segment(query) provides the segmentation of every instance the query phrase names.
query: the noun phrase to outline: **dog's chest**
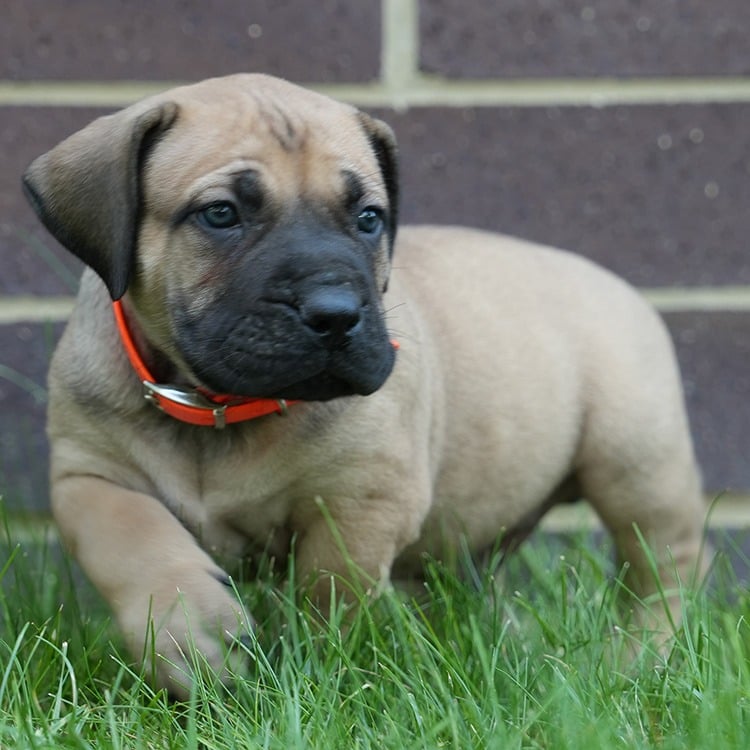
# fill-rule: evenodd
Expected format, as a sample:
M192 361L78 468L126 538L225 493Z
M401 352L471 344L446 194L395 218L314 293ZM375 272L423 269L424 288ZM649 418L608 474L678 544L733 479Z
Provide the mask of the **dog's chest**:
M179 439L171 444L179 450L170 452L170 462L166 464L157 452L144 446L140 453L140 463L150 480L151 490L180 520L206 550L213 555L242 558L261 549L278 556L286 554L291 538L289 519L305 497L314 502L313 494L305 492L305 477L314 473L307 456L277 447L272 450L259 441L247 440L211 440L212 434L205 437L208 448L189 443L181 445Z
M165 487L163 491L166 502L206 550L213 554L243 557L259 547L264 548L276 538L276 548L286 533L281 533L286 527L290 510L289 493L285 489L279 475L263 470L255 472L243 471L237 472L207 469L202 474L199 481L176 492L174 487Z

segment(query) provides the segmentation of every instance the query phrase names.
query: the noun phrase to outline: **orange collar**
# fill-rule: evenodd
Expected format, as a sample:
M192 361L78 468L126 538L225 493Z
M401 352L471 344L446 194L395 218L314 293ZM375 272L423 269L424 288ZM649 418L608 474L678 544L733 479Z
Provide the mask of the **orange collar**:
M220 430L227 424L245 421L275 413L283 415L287 414L287 406L297 402L280 399L254 398L241 397L229 395L204 393L200 390L156 383L137 350L125 318L120 300L112 302L118 330L128 357L143 386L144 398L168 415L180 421L195 425L212 426Z

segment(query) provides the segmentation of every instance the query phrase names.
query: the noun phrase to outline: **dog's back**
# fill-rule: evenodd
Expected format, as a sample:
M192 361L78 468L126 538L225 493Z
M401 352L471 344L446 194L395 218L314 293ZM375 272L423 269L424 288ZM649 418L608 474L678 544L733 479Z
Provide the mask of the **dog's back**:
M638 293L619 278L579 256L506 237L470 230L442 227L406 227L399 235L391 293L386 301L390 324L398 335L401 294L429 313L419 324L428 327L436 361L432 420L440 437L431 456L436 498L417 549L432 548L452 532L466 533L473 548L492 544L500 528L512 532L536 507L542 509L565 488L566 493L588 498L624 547L637 547L631 524L636 523L655 548L667 542L676 560L693 560L696 554L704 508L674 352L663 322Z

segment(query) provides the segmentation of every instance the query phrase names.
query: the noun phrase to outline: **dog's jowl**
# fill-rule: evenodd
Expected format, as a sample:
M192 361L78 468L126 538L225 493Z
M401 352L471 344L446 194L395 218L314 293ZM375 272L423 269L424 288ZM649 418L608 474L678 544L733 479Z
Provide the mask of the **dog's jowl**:
M49 231L87 265L75 308L49 372L52 509L66 544L111 606L135 656L149 653L158 683L183 696L189 688L191 643L219 670L230 640L252 624L225 581L230 568L263 549L284 560L294 537L297 575L320 600L329 595L331 574L351 579L353 563L365 583L387 580L392 570L417 570L424 551L439 556L464 543L481 551L559 499L586 497L613 535L639 598L659 590L635 527L646 539L668 592L698 571L704 508L673 349L659 318L627 284L578 256L501 236L451 227L397 227L396 147L390 128L349 106L265 75L237 75L174 89L95 121L34 161L23 178L26 194ZM665 630L671 618L659 604L637 611L637 623ZM667 601L678 617L677 597Z

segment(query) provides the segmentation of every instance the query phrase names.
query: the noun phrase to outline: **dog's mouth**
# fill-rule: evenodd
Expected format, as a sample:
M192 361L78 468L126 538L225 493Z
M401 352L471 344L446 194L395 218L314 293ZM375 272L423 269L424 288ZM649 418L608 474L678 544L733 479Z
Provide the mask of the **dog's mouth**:
M298 382L292 383L276 392L269 395L273 398L290 400L325 401L351 395L369 395L377 391L384 383L392 368L392 363L387 369L383 368L379 373L371 373L369 378L365 379L360 378L356 380L345 379L329 372L323 372Z
M389 344L387 349L365 369L334 362L324 369L311 371L301 363L295 364L294 369L259 373L248 370L240 371L221 362L207 363L189 363L196 376L204 387L211 392L231 394L238 396L293 400L324 401L351 395L370 395L382 386L391 372L395 361L393 347Z
M373 394L385 383L395 364L395 351L380 316L376 314L363 315L358 324L334 339L299 324L289 312L276 310L274 315L268 315L267 308L261 316L248 315L229 321L222 321L220 316L181 317L177 321L177 341L183 358L195 379L206 389L212 392L247 397L316 401L324 401L345 396Z

